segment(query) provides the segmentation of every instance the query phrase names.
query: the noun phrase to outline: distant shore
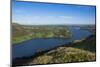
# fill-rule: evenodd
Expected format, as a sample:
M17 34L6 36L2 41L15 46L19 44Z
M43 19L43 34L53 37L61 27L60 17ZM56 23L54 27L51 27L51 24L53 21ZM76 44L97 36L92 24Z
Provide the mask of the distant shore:
M31 39L40 38L70 38L72 36L70 32L67 28L67 26L62 25L60 25L56 26L58 25L52 26L53 25L47 26L36 26L26 25L22 25L14 23L12 23L12 29L13 27L12 36L12 43L15 44L23 42Z
M89 55L92 58L92 53L93 53L93 58L95 56L95 47L93 48L92 46L95 46L95 44L94 44L95 42L94 43L93 42L90 42L93 43L93 45L90 46L90 49L87 49L89 47L89 45L86 46L86 45L84 45L85 47L82 48L81 46L84 46L81 44L80 45L74 45L78 43L81 43L82 42L83 43L83 42L86 42L87 45L87 41L89 42L88 40L91 40L91 39L94 40L95 37L95 35L92 35L90 36L84 40L83 40L79 42L75 42L74 40L73 43L69 43L69 45L65 45L65 44L64 45L58 46L48 50L45 51L39 51L39 52L37 52L33 55L29 57L22 57L22 58L17 58L12 60L12 64L13 64L13 66L15 66L18 65L18 66L27 64L26 65L29 65L31 61L36 60L35 58L37 58L42 56L48 54L48 52L51 52L52 53L52 51L56 50L57 49L61 47L65 47L65 49L67 48L67 49L71 47L76 50L80 49L80 50L82 49L83 52L84 52L84 49L86 53L89 53L90 55ZM39 63L34 61L37 64ZM80 46L80 47L77 47L77 46ZM94 61L95 61L95 58L94 58ZM90 43L88 43L88 44L90 44ZM77 49L77 48L79 48ZM69 50L70 51L70 49ZM88 47L87 47L88 46ZM89 52L88 52L89 51ZM87 58L88 59L88 58ZM92 61L92 60L91 60ZM41 61L42 62L42 61ZM33 63L34 64L34 63Z

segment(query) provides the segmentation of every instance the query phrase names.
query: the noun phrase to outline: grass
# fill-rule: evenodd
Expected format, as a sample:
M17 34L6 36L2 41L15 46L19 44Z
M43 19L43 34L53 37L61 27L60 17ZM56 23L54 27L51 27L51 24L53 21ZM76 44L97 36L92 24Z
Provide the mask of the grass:
M90 61L95 61L96 60L95 53L94 53L87 51L75 48L69 47L60 47L47 53L32 60L29 64L45 64L58 63L63 63L76 62Z
M18 37L13 37L13 42L12 40L13 44L14 44L23 42L31 39L31 37L29 36L22 36Z
M67 28L67 27L62 26L58 27L57 25L57 27L55 26L51 27L53 26L48 26L50 27L46 26L48 27L44 26L39 27L41 26L34 27L36 26L31 26L34 28L24 28L24 26L22 25L16 24L12 24L12 30L13 28L12 33L13 37L12 35L12 40L13 44L21 43L21 42L29 40L33 38L67 38L71 37L71 34ZM28 27L30 27L29 25Z
M45 58L44 61L48 63L44 63L46 64L57 63L63 63L76 62L80 62L89 61L87 62L91 61L95 61L96 59L96 46L95 35L91 35L91 36L85 39L85 40L74 42L69 44L69 46L63 45L65 46L59 47L56 49L54 49L46 53L44 53L44 55L37 57L35 59L34 58L32 62L29 63L32 64L44 64L43 61L39 60L42 58L40 57ZM49 59L49 61L47 60L45 59ZM44 57L47 56L46 58Z
M42 52L41 50L39 53L35 54L35 57L34 55L30 57L16 59L17 61L18 62L14 62L13 65L27 65L42 64L53 64L58 63L56 64L61 63L65 63L80 62L87 62L96 61L96 48L95 35L93 35L89 37L84 40L76 42L70 43L68 47L68 44L66 45L61 46L50 50L48 51Z
M63 46L60 46L54 49L52 49L48 51L40 51L34 55L30 57L25 57L13 60L13 65L26 65L41 64L45 64L64 63L80 62L85 62L96 61L96 37L95 32L94 34L87 38L83 40L79 40L73 41L73 42L66 45L65 43ZM58 37L62 37L62 38L66 37L70 37L70 32L67 30L63 30L65 29L61 30L56 28L54 29L49 28L49 29L44 28L42 29L38 29L26 30L21 27L22 28L17 27L19 28L14 28L16 29L14 33L16 33L12 36L14 36L13 39L13 43L18 43L34 38L43 38Z

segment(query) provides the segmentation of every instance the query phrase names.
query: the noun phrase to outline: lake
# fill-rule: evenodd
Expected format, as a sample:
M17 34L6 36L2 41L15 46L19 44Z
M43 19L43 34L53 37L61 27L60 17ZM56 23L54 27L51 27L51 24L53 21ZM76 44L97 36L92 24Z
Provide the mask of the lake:
M79 25L78 27L76 26L70 26L68 27L72 35L72 37L70 38L37 38L33 39L20 43L17 44L12 46L12 57L13 59L17 58L26 57L33 55L34 53L39 51L42 50L46 50L56 47L60 45L66 44L75 40L78 40L83 39L91 35L92 33L87 30L84 30L80 29Z

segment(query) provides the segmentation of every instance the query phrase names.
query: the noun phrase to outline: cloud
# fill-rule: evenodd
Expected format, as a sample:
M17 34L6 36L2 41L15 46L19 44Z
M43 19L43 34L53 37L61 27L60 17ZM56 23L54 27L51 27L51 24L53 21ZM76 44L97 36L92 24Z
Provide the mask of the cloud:
M46 18L52 19L50 18L62 19L72 19L74 17L68 16L33 16L34 19L38 19L43 18L48 19Z
M72 19L72 17L70 16L59 16L60 18L67 19Z

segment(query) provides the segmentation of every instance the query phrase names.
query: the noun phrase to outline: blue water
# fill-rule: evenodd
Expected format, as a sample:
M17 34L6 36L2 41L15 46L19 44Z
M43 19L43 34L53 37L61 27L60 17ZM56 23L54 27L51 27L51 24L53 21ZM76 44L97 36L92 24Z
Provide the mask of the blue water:
M66 44L74 40L78 40L83 39L89 36L90 35L92 34L90 32L86 30L82 30L78 27L69 27L69 29L72 35L72 37L68 39L66 38L41 38L43 39L39 38L41 39L37 38L38 39L33 39L17 44L19 45L14 45L12 48L12 56L13 60L15 58L25 57L33 55L34 53L39 51L40 50L47 50L55 47L61 45Z

